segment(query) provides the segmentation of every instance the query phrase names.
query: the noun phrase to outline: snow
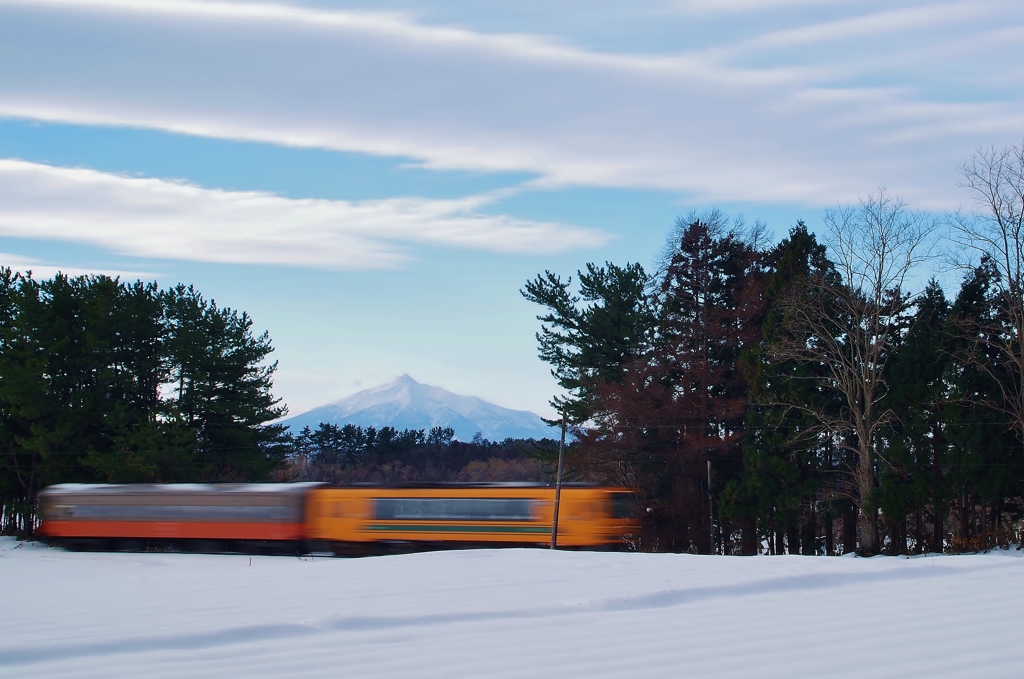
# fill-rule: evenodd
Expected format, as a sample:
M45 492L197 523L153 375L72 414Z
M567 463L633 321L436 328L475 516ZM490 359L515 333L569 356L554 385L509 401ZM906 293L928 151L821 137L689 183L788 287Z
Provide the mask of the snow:
M353 559L220 555L71 553L0 537L0 676L37 677L499 677L1019 677L1024 659L1024 562L1019 551L917 558L733 557L657 554L596 553L514 549L445 552Z

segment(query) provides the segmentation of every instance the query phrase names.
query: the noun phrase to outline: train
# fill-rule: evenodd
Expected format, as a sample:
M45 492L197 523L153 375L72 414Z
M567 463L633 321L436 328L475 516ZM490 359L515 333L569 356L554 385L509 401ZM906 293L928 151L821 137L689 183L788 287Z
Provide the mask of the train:
M505 546L547 546L551 543L555 489L545 485L512 483L334 487L320 483L271 483L263 484L59 484L40 491L40 536L51 544L74 550L123 551L168 550L207 553L250 553L364 555L434 549ZM623 549L634 543L640 529L636 498L628 488L569 485L560 490L557 548Z

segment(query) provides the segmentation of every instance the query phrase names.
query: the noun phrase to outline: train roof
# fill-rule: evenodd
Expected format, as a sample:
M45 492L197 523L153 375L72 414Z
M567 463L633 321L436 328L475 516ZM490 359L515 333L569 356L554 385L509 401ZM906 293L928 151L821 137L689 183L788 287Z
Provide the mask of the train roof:
M326 484L317 482L301 482L299 483L267 483L249 484L241 483L207 484L89 484L69 483L50 486L41 492L50 495L76 495L80 494L99 495L149 494L206 493L214 494L233 493L287 494L303 492Z
M91 484L69 483L50 486L41 491L44 496L77 495L102 496L107 495L122 495L229 494L300 494L316 488L438 489L511 488L554 488L554 484L535 482L455 482L383 483L358 483L344 486L315 482L296 482L292 483L225 483L203 484L180 483L170 484ZM608 488L592 484L572 482L562 484L562 488Z
M385 484L385 483L364 482L352 484L347 486L331 486L338 488L348 487L353 488L554 488L555 484L538 482L418 482ZM570 483L563 482L561 487L586 487L595 488L602 487L591 484L574 482Z

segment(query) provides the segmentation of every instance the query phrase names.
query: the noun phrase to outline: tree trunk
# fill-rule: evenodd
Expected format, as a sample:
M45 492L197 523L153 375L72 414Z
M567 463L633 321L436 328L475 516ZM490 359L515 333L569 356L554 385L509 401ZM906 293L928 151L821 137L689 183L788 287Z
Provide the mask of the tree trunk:
M989 531L987 517L988 508L985 500L980 500L980 533L983 539L987 541Z
M857 528L858 550L860 554L869 556L879 553L879 544L877 528L877 512L870 496L874 488L874 472L873 453L869 438L863 432L859 437L859 461L857 471L858 497L860 510Z
M855 552L857 548L857 535L858 513L857 508L851 504L843 513L843 554Z
M923 512L919 506L915 512L915 544L914 553L923 553L924 549Z
M932 503L934 515L932 542L932 551L939 553L944 553L944 526L945 510L942 491L943 481L940 454L941 446L944 442L941 432L941 427L936 423L933 429L933 454L932 458L933 470L933 484Z
M758 554L758 537L756 527L756 523L753 518L745 517L740 520L741 540L741 555L752 556Z
M864 556L869 556L879 554L879 543L877 527L877 515L873 507L868 507L866 510L862 509L858 515L857 531L858 553Z
M800 544L800 526L799 519L794 518L790 520L787 526L787 545L789 554L796 555L801 553Z
M991 529L994 534L997 541L1000 539L1001 531L1001 513L1002 499L998 497L993 503L991 509Z
M826 556L831 556L835 553L834 534L834 518L830 512L828 512L824 521L823 522L824 526L825 552Z
M723 522L723 526L727 528L727 531L723 530L722 547L722 554L740 554L742 550L742 531L738 537L736 532L740 530L738 524L734 524L730 521Z
M960 502L960 538L965 544L970 535L968 501L965 493L961 493Z
M813 500L809 506L808 511L806 512L803 526L802 545L801 553L804 555L810 555L812 556L816 554L817 531L817 517Z

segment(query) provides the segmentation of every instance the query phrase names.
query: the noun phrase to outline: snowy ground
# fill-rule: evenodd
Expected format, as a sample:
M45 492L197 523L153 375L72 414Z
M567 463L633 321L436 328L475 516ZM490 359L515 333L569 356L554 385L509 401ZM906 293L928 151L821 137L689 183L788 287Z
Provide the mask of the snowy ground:
M1024 558L1016 551L962 557L882 558L764 557L750 558L501 550L451 552L355 559L143 554L74 554L0 538L0 677L332 677L643 677L1024 677Z

